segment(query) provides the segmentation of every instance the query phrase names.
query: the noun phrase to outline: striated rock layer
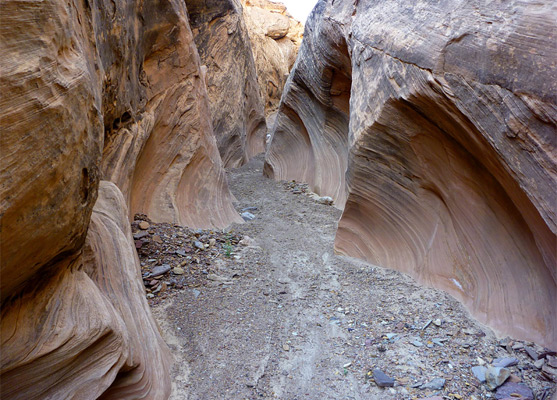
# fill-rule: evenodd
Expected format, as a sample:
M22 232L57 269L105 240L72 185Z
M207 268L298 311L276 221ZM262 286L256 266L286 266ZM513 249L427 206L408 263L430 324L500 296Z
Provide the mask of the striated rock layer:
M41 275L39 284L29 288L2 307L1 340L2 355L0 369L2 382L0 394L3 399L56 399L79 398L134 399L141 398L166 399L170 392L169 361L171 356L161 337L146 301L139 262L135 249L123 196L117 187L109 182L101 182L98 199L94 207L83 252L64 259L52 266L50 273Z
M213 132L204 75L188 21L186 5L178 0L137 2L124 1L68 2L49 0L38 2L3 1L0 19L0 71L0 127L0 271L1 313L0 390L2 399L68 398L163 399L169 396L169 355L147 305L128 219L131 213L147 213L152 220L202 227L223 227L242 218L234 211Z
M265 112L267 116L276 111L278 107L287 77L296 59L297 53L303 37L303 25L289 14L284 5L267 0L242 0L244 16L252 46L261 94L265 101Z
M102 169L104 178L115 182L121 189L128 200L131 215L144 212L155 222L171 222L197 228L224 227L233 222L241 222L231 203L232 199L213 133L204 76L184 5L179 2L148 2L143 5L143 12L150 17L145 19L142 36L143 40L135 51L143 55L143 59L136 67L141 73L135 84L142 91L144 106L130 108L108 126L104 150Z
M557 164L555 156L557 109L557 41L550 18L557 10L551 1L525 5L518 1L485 4L478 2L447 0L432 5L425 1L409 6L404 1L374 2L369 0L356 3L320 1L307 22L304 42L286 87L267 157L265 173L278 179L306 180L320 194L333 196L338 207L344 207L335 244L338 251L411 274L424 283L445 289L461 300L477 318L493 327L495 331L557 347L557 225L556 210Z
M211 1L187 0L186 2L196 44L202 61L207 69L206 78L211 107L212 121L219 151L225 167L240 167L253 156L264 151L266 128L263 99L260 94L252 51L239 0Z

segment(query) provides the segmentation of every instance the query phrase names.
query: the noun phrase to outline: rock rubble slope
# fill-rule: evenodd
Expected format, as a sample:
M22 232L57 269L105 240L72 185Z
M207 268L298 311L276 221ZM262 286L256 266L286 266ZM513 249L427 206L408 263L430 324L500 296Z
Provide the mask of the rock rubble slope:
M475 316L498 331L554 347L557 343L557 296L555 188L557 184L555 150L557 111L556 39L551 16L557 12L554 2L523 3L518 1L485 4L477 1L446 0L433 4L422 0L410 6L404 1L375 2L320 1L308 19L304 39L296 64L287 82L267 158L265 173L277 179L295 179L307 182L314 191L334 198L337 206L344 209L334 245L337 251L411 274L421 282L447 290L463 302Z

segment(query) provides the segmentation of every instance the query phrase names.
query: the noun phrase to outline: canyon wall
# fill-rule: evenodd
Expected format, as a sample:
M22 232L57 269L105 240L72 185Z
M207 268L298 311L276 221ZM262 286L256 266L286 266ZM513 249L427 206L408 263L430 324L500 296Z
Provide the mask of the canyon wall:
M266 128L263 99L260 93L252 51L239 0L210 1L188 0L186 2L195 40L201 59L207 70L206 74L207 88L210 99L210 109L212 116L212 121L219 151L225 167L238 167L244 164L253 156L264 151Z
M0 389L2 399L85 398L129 399L134 398L165 399L170 393L169 365L172 359L146 304L139 263L131 235L129 217L136 213L146 213L152 220L205 228L219 228L241 220L231 204L232 199L213 132L205 74L192 36L185 4L179 1L68 1L49 0L38 2L4 0L0 17L0 71L0 125L0 255L1 326Z
M291 69L296 59L297 53L302 41L304 26L288 13L284 5L267 0L242 0L244 16L252 46L259 85L265 104L265 112L267 116L277 111L285 83Z
M550 16L557 12L555 4L548 1L527 4L517 1L484 4L478 1L443 0L434 4L422 0L410 6L403 1L375 2L368 0L356 2L320 1L308 20L298 59L287 83L267 155L265 174L278 179L294 179L308 182L315 192L333 197L337 206L344 209L334 245L337 251L410 274L423 283L445 289L463 302L478 319L501 333L536 341L550 347L557 347L557 225L556 210L557 164L555 156L557 109L557 40Z

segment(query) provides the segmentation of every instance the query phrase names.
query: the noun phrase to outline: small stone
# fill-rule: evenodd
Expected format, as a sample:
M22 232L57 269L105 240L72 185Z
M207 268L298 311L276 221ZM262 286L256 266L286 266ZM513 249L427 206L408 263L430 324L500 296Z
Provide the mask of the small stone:
M505 368L519 364L518 363L518 359L517 359L513 357L505 357L501 358L498 358L493 361L492 365L495 367L500 367Z
M378 369L374 369L373 372L373 377L376 384L380 387L393 387L395 382L395 380L387 375L382 371Z
M153 241L157 243L162 244L163 242L160 236L158 235L154 235L152 238Z
M255 215L249 212L243 212L241 215L244 220L246 221L250 221L254 219L255 219Z
M242 240L240 240L239 244L243 246L252 246L255 242L252 238L246 235L246 236L243 237Z
M241 212L252 211L257 211L258 209L259 208L253 206L251 207L247 207L242 209Z
M333 199L331 197L327 196L322 196L324 197L319 197L317 201L321 204L328 205L332 205L333 203Z
M150 234L146 231L141 231L134 234L133 233L133 238L136 240L142 239L143 238L149 235Z
M525 346L524 349L530 358L531 358L535 361L537 361L540 357L538 353L532 348L528 346Z
M176 250L175 253L176 254L181 256L184 257L186 256L186 252L184 250L178 249L180 250Z
M183 275L184 273L184 269L180 267L176 267L173 269L173 273L177 275Z
M418 340L415 340L410 343L416 347L420 347L424 346L424 344Z
M520 350L524 348L524 344L520 342L515 342L512 347L512 349L516 351L516 350Z
M385 336L390 340L396 337L398 335L395 333L387 333Z
M212 248L213 247L216 245L216 239L212 238L209 240L209 244Z
M424 330L434 321L430 319L424 324L424 327L423 325L422 330Z
M154 294L150 293L149 293L145 296L149 299L154 298L155 296Z
M506 382L498 388L495 394L495 399L499 400L511 398L512 399L514 398L522 400L533 400L534 396L532 390L526 385L522 383Z
M199 241L195 241L194 243L194 247L195 247L201 250L204 250L205 247L204 247L203 243Z
M538 369L542 369L542 368L544 365L545 360L543 358L541 359L540 359L534 362L534 366Z
M433 338L432 341L435 344L439 346L443 346L443 341L445 340L437 338Z
M522 380L519 376L512 374L511 374L507 381L507 382L511 382L518 383L522 381Z
M171 267L169 264L163 264L163 265L155 267L152 271L150 276L153 277L157 277L162 275L170 271Z
M290 350L290 346L287 344L285 344L282 346L284 351L288 351Z
M486 380L486 374L487 368L483 366L476 366L472 367L472 372L476 378L479 382L484 383Z
M134 241L135 247L136 249L140 249L143 245L144 244L142 240L136 240Z
M508 379L510 375L510 371L508 369L499 367L489 367L486 372L486 383L489 388L493 390L500 386Z
M478 357L477 356L477 361L478 365L483 366L487 363L482 359L483 358Z
M192 292L195 298L198 298L201 293L200 291L196 289L192 289Z
M420 389L439 390L443 389L443 388L445 384L446 380L442 378L436 378L431 381L427 383L420 386Z
M150 226L150 224L146 221L141 221L139 224L139 228L143 230L147 230Z
M548 356L547 358L547 362L549 366L553 368L557 368L557 357L553 356Z
M348 367L352 366L352 362L349 362L345 364L344 363L343 368L350 368Z
M442 323L441 319L435 319L434 321L433 319L433 324L437 326L438 327L440 327Z

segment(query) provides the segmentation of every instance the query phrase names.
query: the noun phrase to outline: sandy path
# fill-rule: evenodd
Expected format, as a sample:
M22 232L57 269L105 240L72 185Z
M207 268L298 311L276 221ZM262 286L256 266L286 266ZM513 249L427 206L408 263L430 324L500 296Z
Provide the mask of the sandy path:
M333 254L333 241L340 210L320 204L304 194L294 194L281 183L266 179L261 175L262 161L260 157L229 175L230 186L238 200L237 209L257 207L255 220L232 227L238 233L251 236L255 242L253 246L237 247L235 257L218 260L217 271L222 280L210 281L203 287L174 293L154 310L165 336L175 355L173 399L408 399L441 393L447 395L455 393L467 398L485 399L486 389L471 376L470 368L478 356L487 359L508 355L490 331L469 317L460 304L443 292L419 286L407 276ZM368 371L378 367L397 380L397 387L383 389L366 379ZM412 388L417 383L426 383L435 378L447 379L443 391ZM527 383L538 391L543 387L533 371L520 372ZM440 328L433 324L422 330L428 319L442 319ZM417 340L424 345L417 347L411 343ZM527 361L520 353L519 359Z

